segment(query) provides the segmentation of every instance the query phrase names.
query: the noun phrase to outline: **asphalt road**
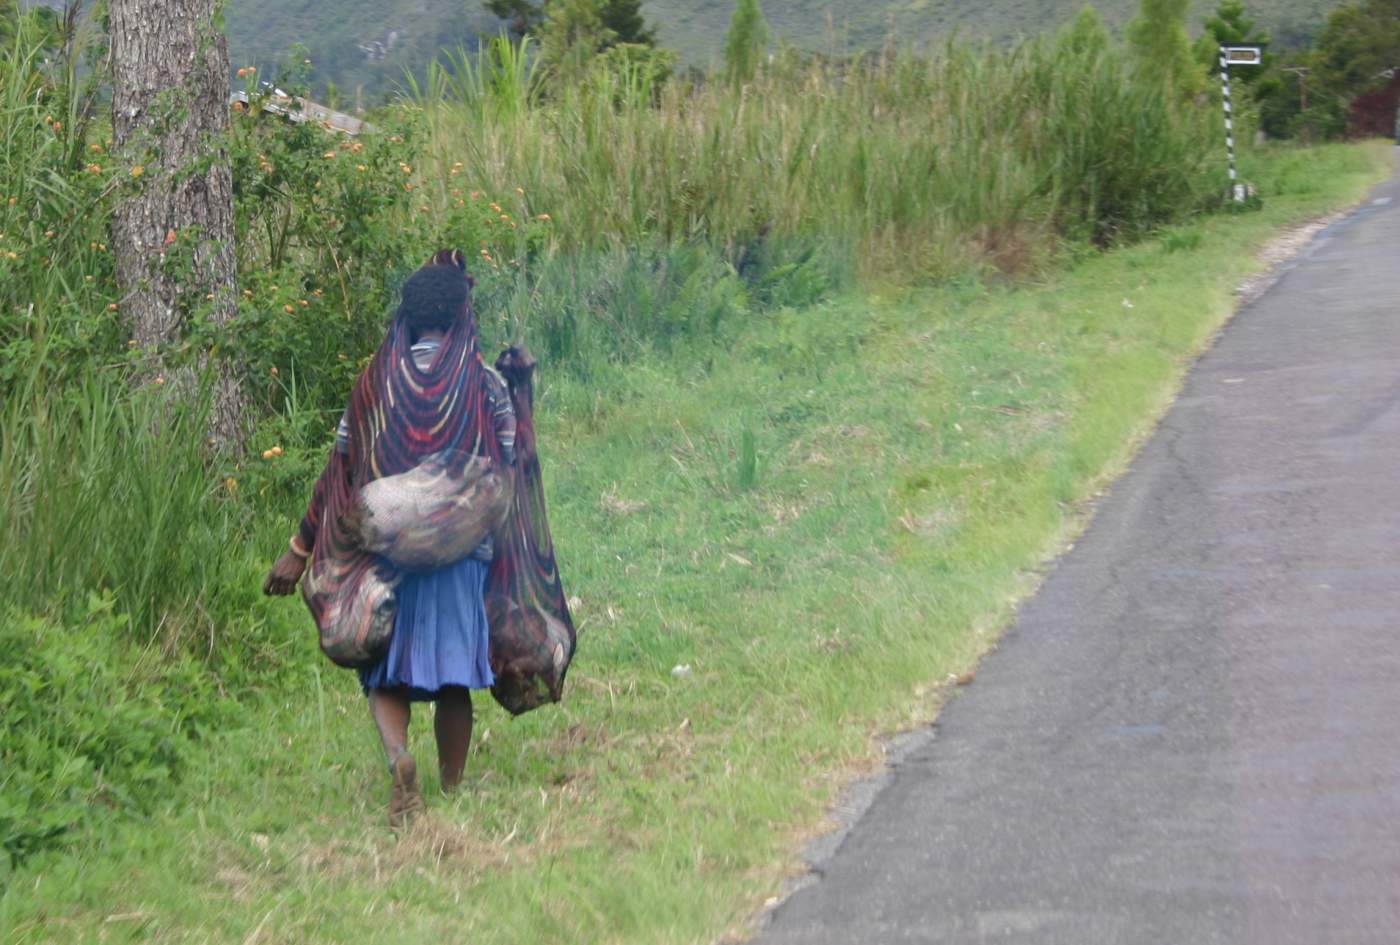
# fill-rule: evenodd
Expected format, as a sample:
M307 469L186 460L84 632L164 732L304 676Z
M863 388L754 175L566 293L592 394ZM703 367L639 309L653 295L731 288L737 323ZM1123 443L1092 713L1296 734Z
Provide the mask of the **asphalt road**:
M897 765L887 785L807 886L778 907L755 945L957 942L1400 944L1400 183L1391 180L1354 214L1316 236L1275 286L1241 312L1192 371L1180 398L1072 551L1065 556L970 685L949 702L929 737Z

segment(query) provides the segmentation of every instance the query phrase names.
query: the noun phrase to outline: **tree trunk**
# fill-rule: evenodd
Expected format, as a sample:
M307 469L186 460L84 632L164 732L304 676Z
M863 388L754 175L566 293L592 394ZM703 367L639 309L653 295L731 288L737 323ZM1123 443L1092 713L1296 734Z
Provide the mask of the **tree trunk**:
M138 346L149 351L179 339L191 310L210 305L214 324L225 325L237 314L231 169L227 147L229 63L226 40L216 17L221 0L109 0L115 145L131 174L129 195L118 203L112 224L116 271L124 313ZM242 437L242 408L239 378L231 364L218 364L210 433L218 443L237 447Z

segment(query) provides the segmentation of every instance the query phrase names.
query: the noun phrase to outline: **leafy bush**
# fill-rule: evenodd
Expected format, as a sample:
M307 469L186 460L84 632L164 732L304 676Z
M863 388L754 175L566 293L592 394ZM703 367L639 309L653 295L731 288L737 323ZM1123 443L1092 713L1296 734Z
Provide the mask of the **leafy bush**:
M188 667L187 661L148 654L146 662L127 645L130 618L119 611L111 595L91 595L83 618L69 625L10 612L0 615L0 700L5 726L0 732L0 847L11 866L57 843L100 808L133 813L146 812L160 803L188 760L192 737L230 709L218 699L204 675Z

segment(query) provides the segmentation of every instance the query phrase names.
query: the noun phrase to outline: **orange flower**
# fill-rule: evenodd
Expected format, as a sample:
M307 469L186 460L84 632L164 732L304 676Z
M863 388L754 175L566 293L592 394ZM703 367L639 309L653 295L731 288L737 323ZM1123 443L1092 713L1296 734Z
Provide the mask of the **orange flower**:
M288 313L292 313L295 311L295 307L289 303L284 306L284 311Z

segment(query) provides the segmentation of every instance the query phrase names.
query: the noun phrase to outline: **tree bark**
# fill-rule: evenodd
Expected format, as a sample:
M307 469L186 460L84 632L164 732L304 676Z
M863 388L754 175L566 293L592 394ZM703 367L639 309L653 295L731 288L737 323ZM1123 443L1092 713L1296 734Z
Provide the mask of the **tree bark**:
M116 273L124 313L138 347L153 351L180 338L192 309L209 305L215 325L227 325L237 314L231 167L228 153L229 65L227 46L218 18L219 0L108 0L113 74L113 125L116 148L129 169L131 192L118 203L112 225ZM217 365L210 434L218 443L237 447L241 440L243 411L238 373L225 360Z

